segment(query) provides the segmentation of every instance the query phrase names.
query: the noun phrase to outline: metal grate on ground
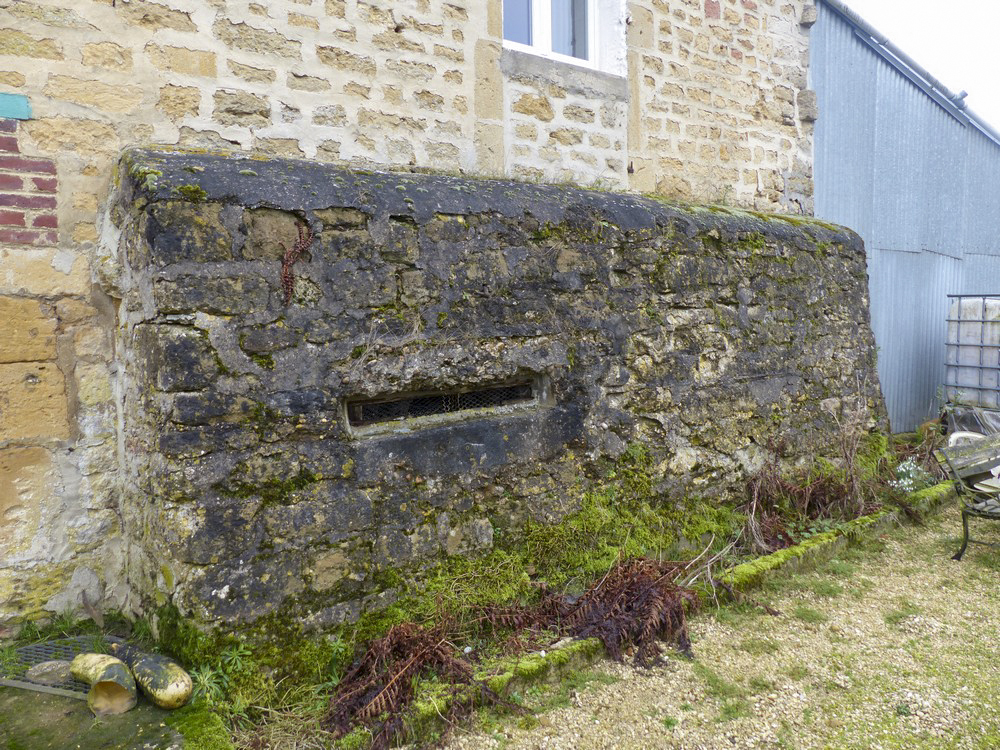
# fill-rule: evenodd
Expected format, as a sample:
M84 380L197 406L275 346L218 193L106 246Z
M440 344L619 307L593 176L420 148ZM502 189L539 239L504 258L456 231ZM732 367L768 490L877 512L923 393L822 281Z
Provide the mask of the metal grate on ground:
M534 399L533 383L523 382L489 387L460 392L414 395L384 400L348 403L348 422L353 426L364 426L400 420L479 409L529 403Z
M3 665L1 685L85 700L91 686L72 677L56 685L45 685L28 679L26 673L30 668L46 661L57 660L71 661L76 656L83 653L107 653L111 643L125 643L122 639L109 636L92 635L61 638L29 645L16 649L13 658Z

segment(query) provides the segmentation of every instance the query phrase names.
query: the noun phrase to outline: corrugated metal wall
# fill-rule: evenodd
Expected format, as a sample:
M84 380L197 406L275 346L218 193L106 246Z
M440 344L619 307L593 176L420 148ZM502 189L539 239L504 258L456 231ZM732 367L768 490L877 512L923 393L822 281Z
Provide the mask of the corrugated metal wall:
M818 20L811 32L810 78L819 100L819 114L815 134L815 210L817 217L851 227L863 237L867 248L872 322L878 351L878 369L893 431L908 431L936 414L940 386L943 382L947 310L949 293L1000 293L1000 146L975 126L949 113L862 39L862 32L821 1Z

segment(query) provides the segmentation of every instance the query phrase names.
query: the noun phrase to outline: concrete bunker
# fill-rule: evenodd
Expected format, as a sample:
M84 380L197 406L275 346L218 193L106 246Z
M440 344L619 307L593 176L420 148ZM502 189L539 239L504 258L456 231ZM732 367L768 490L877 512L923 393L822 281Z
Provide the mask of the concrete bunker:
M674 503L693 495L712 503L731 502L778 436L796 456L833 453L839 415L848 405L873 425L883 417L869 324L864 249L856 234L816 222L722 209L684 208L644 197L520 183L417 174L351 172L316 163L141 150L126 153L107 222L115 239L104 273L107 288L120 299L118 341L124 519L129 583L137 609L170 603L203 624L248 622L280 610L318 628L350 621L387 603L435 559L482 553L529 521L552 524L578 508L583 491L602 481L607 464L638 443L648 454L657 502Z

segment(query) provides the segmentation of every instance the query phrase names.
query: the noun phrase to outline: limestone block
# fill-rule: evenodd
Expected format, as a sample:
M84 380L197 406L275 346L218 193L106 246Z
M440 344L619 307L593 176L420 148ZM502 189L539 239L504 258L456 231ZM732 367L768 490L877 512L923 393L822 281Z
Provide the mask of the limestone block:
M628 11L631 21L627 30L627 39L629 46L641 49L652 49L654 44L654 17L652 11L634 2L629 2Z
M66 298L59 300L56 304L56 316L61 323L66 323L70 324L77 323L95 316L97 312L95 308L84 302L70 298Z
M587 123L592 123L595 119L595 112L591 108L578 105L566 105L563 110L563 115L568 119L576 122Z
M495 125L484 123L476 123L477 167L486 174L502 175L504 166L504 127L500 125Z
M803 90L798 92L797 100L799 111L799 117L804 122L813 122L817 120L819 115L818 108L818 102L816 92L812 90Z
M326 140L318 143L315 158L321 161L336 161L340 160L341 156L340 150L341 146L340 142L331 140Z
M313 118L314 124L332 126L344 126L347 122L346 111L342 105L326 105L317 108L314 113Z
M60 480L49 451L39 447L14 447L0 450L0 559L9 560L27 549L39 530L39 524L50 498L59 491Z
M172 119L178 119L188 116L193 116L198 114L201 97L200 89L193 87L185 87L170 84L161 88L158 108Z
M376 61L370 57L360 55L345 49L335 47L319 46L316 50L317 58L324 64L342 71L351 71L366 76L374 76L376 71Z
M117 152L119 145L117 134L112 126L92 120L65 117L44 118L25 121L21 127L42 152L54 153L66 150L88 154Z
M254 209L246 212L245 217L248 234L242 253L244 260L281 260L286 249L291 249L298 237L299 219L292 213L270 209Z
M186 201L170 201L152 205L149 213L154 240L151 249L161 262L168 264L190 261L209 262L230 260L232 255L233 235L222 220L222 206L216 202L199 204Z
M9 297L0 297L0 319L4 324L4 335L0 342L0 363L24 362L54 359L56 355L55 340L55 321L46 314L37 300Z
M214 24L213 29L214 35L228 46L265 55L274 55L296 59L300 57L301 42L289 39L276 32L257 28L244 23L234 23L228 20L220 19Z
M97 241L97 230L95 222L80 222L73 227L72 234L72 238L73 242L78 244L89 243L93 243Z
M14 363L0 365L0 443L9 440L54 439L65 439L69 437L69 423L64 378L60 370L53 363Z
M576 145L582 143L583 139L583 132L575 128L559 128L550 132L549 138L564 146Z
M44 91L47 96L95 108L103 112L120 113L129 113L135 111L142 99L142 90L137 86L112 85L93 80L80 79L69 76L56 75L50 77Z
M0 71L0 84L18 88L24 86L26 79L22 73L11 71Z
M162 70L197 76L214 77L216 73L216 55L212 52L185 48L181 47L161 46L151 43L145 47L145 53L154 66Z
M54 39L40 39L15 29L0 29L0 55L60 60L64 57L60 46Z
M527 115L538 119L547 122L551 121L554 117L554 111L548 98L544 96L535 94L521 94L513 104L512 109L515 113Z
M179 31L196 31L197 27L191 19L189 13L169 8L164 5L146 0L131 0L131 2L117 5L116 9L127 22L150 30L171 29Z
M82 50L82 63L87 66L99 67L114 70L131 70L133 62L131 51L113 42L102 42L83 45Z
M266 307L269 295L267 286L260 277L218 278L207 280L194 276L182 276L175 280L161 279L154 284L153 295L155 302L162 310L182 313L196 311L227 315L252 312ZM276 281L281 269L275 269Z
M112 392L110 374L107 366L103 364L89 364L79 363L75 369L77 392L77 400L82 407L93 407L102 405L112 401Z
M216 353L209 342L198 330L182 326L154 325L143 325L138 327L134 344L140 356L137 369L144 371L144 377L163 392L199 390L209 385L218 373L219 367Z
M215 93L214 98L215 105L214 116L219 123L230 125L265 126L271 123L271 113L270 102L265 98L247 92L227 90L220 90Z
M295 26L314 29L315 30L319 30L319 21L313 17L301 14L293 13L288 13L288 22L290 26Z
M4 9L13 16L20 19L39 22L47 26L59 26L77 29L93 29L94 27L74 11L66 8L48 6L32 3L21 2L5 5Z
M0 247L0 294L51 296L73 295L84 296L90 291L90 274L86 256L62 251L32 249L26 250L13 247Z
M503 105L504 101L503 78L500 68L501 45L487 40L481 40L476 43L474 60L475 68L475 87L474 110L478 118L499 120L503 118Z
M271 83L275 81L276 75L275 70L262 69L243 64L230 60L228 64L231 72L238 77L248 82Z
M264 154L294 158L302 158L304 154L296 139L286 138L254 138L254 149Z
M315 92L329 90L331 86L330 82L325 79L303 74L290 73L288 77L288 88Z

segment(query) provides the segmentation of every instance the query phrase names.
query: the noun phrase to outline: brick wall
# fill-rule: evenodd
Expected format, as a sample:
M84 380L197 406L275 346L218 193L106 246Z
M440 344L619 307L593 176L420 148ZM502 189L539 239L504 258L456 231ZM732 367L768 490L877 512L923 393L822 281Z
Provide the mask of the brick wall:
M45 245L52 246L57 244L58 215L55 210L58 187L55 164L51 159L32 159L21 156L18 129L19 121L12 119L0 120L0 245Z
M0 621L77 604L81 589L120 605L126 596L118 575L126 564L116 525L119 455L131 449L118 439L118 375L111 366L119 277L114 229L103 213L118 154L127 146L152 142L183 147L252 151L368 168L417 168L626 188L693 200L719 200L762 209L810 210L811 127L809 92L805 91L808 0L635 0L626 6L627 76L613 76L518 56L503 48L501 0L278 0L268 3L239 0L37 0L0 6L0 94L22 94L31 104L32 116L0 124L0 302L10 333L0 345L0 499L6 506L0 582Z

